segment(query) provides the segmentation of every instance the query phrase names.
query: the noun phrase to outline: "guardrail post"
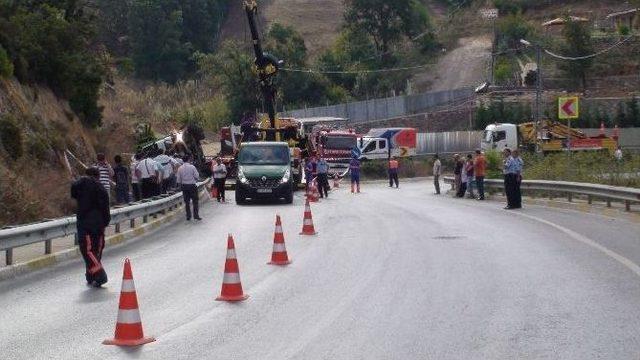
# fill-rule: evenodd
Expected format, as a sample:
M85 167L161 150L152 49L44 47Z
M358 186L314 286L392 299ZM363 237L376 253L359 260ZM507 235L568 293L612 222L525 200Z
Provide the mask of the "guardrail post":
M131 219L130 222L130 228L133 228L131 229L135 228L135 219Z
M77 234L77 231L74 235L74 244L75 246L79 246L78 232Z
M47 255L52 253L52 240L50 239L45 241L45 254L47 254Z
M143 218L143 223L147 223L148 221L148 215L144 215Z
M611 205L611 200L607 199L606 204L607 202L607 207L609 207L610 209Z
M13 249L7 249L6 252L6 265L12 265L13 263Z
M588 203L590 206L593 202L593 199L591 195L588 195Z
M572 202L572 193L569 193L567 194L568 202Z
M627 212L631 211L630 205L631 207L631 202L628 200L626 200L625 203L625 209Z
M120 233L121 229L120 231L120 223L116 223L115 226L115 230L114 228L115 233Z

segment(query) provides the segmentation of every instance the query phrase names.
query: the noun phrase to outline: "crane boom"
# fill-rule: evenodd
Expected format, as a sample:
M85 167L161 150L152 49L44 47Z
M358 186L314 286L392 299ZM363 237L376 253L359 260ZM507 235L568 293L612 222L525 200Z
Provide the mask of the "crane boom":
M262 46L256 22L257 10L257 2L254 0L244 0L244 6L250 28L255 56L254 63L256 67L256 71L259 78L259 83L264 102L265 108L269 117L270 123L270 128L274 130L266 132L267 140L275 140L276 117L275 110L275 99L277 91L273 83L273 79L283 62L272 55L264 52Z

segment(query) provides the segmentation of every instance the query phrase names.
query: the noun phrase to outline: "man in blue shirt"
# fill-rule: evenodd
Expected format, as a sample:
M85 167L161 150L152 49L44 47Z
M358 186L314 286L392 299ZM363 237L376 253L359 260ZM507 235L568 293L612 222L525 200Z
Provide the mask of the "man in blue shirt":
M326 161L322 155L321 155L318 161L316 166L318 187L319 187L320 198L328 197L329 184L328 179L328 173L329 167Z
M516 149L512 153L510 149L505 149L503 153L504 157L503 171L504 175L504 181L505 193L507 197L507 205L504 209L514 209L521 208L521 200L520 185L523 162Z

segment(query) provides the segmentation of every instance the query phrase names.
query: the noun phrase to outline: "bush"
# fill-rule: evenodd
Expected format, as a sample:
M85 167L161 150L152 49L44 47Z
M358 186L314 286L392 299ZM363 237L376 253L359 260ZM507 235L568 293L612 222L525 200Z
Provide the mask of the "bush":
M485 151L485 158L487 163L486 174L487 178L502 178L502 170L503 158L501 153L495 150Z
M623 36L627 36L630 34L630 30L628 26L624 25L622 25L618 27L618 33Z
M10 59L8 54L4 48L0 45L0 78L7 78L12 76L13 74L14 69L13 64Z
M524 175L525 179L533 179L567 181L606 184L619 186L640 187L640 177L628 175L640 172L640 156L627 154L624 161L616 162L612 155L605 151L597 152L589 152L585 151L570 154L560 153L551 153L541 157L535 154L524 153L523 157L525 162Z
M23 137L19 125L13 116L6 114L8 115L0 115L0 144L5 151L12 159L16 160L22 156L23 152Z

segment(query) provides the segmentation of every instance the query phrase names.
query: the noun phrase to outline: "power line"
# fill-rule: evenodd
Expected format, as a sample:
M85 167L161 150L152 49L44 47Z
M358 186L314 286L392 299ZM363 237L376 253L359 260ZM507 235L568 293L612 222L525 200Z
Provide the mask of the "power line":
M552 52L546 49L543 49L545 53L553 57L561 60L572 61L578 61L596 57L605 53L621 45L631 39L633 36L632 34L624 39L614 44L607 48L592 54L582 56L574 57L560 55Z

